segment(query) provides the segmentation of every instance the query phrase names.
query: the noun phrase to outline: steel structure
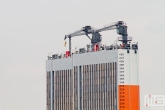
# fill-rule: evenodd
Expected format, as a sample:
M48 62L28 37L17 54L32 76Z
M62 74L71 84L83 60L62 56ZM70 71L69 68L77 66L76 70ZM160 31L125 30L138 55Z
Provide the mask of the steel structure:
M116 22L112 24L107 25L104 27L98 29L94 29L94 28L90 26L86 26L82 28L79 30L67 35L65 35L64 40L67 38L69 38L69 50L71 53L71 38L77 36L86 35L91 41L92 46L94 46L96 44L100 44L102 40L102 38L100 34L100 32L105 31L116 29L117 30L117 34L121 35L122 37L123 38L119 39L119 41L123 41L122 42L125 46L129 40L130 41L133 39L128 39L127 28L126 23L122 22L124 21L119 21L117 22ZM87 35L92 34L92 38L91 38Z

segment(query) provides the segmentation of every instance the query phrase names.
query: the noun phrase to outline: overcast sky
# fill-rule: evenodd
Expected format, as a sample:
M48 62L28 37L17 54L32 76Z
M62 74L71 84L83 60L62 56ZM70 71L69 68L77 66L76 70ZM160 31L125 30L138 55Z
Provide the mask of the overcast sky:
M128 26L128 35L134 38L132 40L139 43L139 60L140 58L139 67L139 80L141 96L141 106L142 110L149 110L152 108L144 108L144 94L159 95L165 95L165 18L165 0L80 0L82 1L74 0L9 0L0 0L0 110L46 110L46 61L48 53L60 53L66 51L68 48L63 47L64 41L64 35L75 31L86 25L90 25L97 28L101 27L107 24L121 20L126 22ZM112 44L118 36L115 30L112 31L102 32L103 44ZM90 43L89 39L85 36L80 36L72 39L72 46L84 47L88 43Z

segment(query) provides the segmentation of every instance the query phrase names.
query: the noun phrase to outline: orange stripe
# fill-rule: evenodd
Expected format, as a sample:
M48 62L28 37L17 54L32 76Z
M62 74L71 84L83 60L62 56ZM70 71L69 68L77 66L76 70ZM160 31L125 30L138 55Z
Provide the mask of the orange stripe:
M119 101L118 99L119 105L119 110L140 110L139 97L139 85L119 85L118 88L118 97Z

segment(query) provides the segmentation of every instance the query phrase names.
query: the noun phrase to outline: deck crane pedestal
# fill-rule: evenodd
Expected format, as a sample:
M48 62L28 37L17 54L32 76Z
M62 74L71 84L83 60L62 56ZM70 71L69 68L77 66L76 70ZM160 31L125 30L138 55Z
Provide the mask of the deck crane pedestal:
M125 24L123 21L119 21L112 24L108 25L105 26L105 27L97 29L94 29L94 28L90 26L86 26L77 31L76 31L73 33L66 35L65 36L64 41L67 38L69 38L69 50L71 53L71 38L77 36L86 35L91 41L92 47L96 44L100 44L102 40L102 38L100 34L100 32L105 31L116 29L117 30L117 34L121 35L122 37L117 39L119 40L117 41L121 41L124 46L126 46L128 41L132 41L132 38L130 37L128 37L127 30L126 22ZM92 34L92 38L91 38L87 35Z

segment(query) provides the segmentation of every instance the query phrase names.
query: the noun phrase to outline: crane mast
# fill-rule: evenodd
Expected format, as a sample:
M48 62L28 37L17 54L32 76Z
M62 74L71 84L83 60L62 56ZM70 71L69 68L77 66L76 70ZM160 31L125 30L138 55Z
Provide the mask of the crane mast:
M94 28L90 26L86 26L77 31L74 32L70 34L66 35L65 36L64 41L67 38L69 38L69 50L71 53L71 38L77 36L86 35L91 41L92 47L96 44L102 45L101 44L102 38L100 34L100 32L111 30L115 29L117 30L117 34L121 35L122 37L117 40L120 41L121 41L123 45L127 45L127 42L132 40L133 39L128 39L127 28L126 23L122 22L124 21L119 21L117 22L116 22L112 24L104 26L103 28L95 29ZM91 38L87 35L92 34L92 38Z

